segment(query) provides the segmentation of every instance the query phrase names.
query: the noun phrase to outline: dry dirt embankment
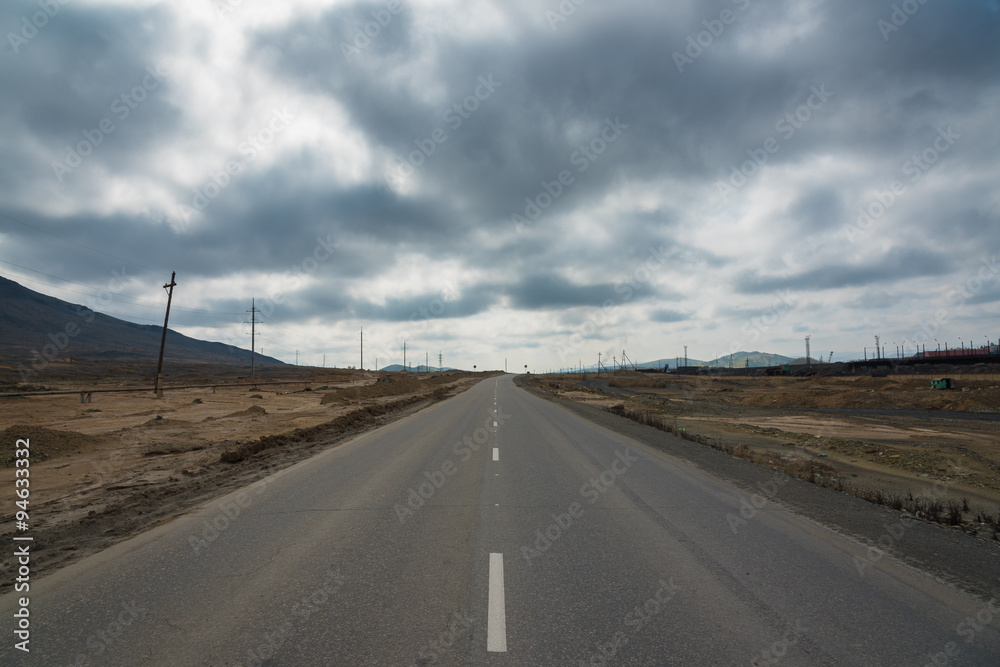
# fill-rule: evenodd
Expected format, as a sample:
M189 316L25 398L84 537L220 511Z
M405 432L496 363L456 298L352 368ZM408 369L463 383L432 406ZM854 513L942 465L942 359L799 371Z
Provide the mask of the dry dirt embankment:
M0 432L6 456L17 438L31 438L31 469L30 535L34 537L32 572L35 578L144 531L219 496L263 478L323 450L461 392L482 379L486 375L454 372L420 379L396 375L361 377L352 385L304 390L301 382L264 389L229 388L177 390L156 401L148 394L97 394L92 404L80 404L77 396L41 396L0 402ZM3 499L2 540L14 535L12 493ZM0 487L13 489L14 472L12 456L0 460ZM7 556L2 559L0 593L9 591L13 561Z

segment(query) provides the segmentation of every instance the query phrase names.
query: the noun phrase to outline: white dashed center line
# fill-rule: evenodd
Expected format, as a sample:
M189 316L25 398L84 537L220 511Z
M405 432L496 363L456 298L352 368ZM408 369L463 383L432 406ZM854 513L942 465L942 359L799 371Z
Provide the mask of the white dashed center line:
M487 652L507 652L505 617L504 579L503 566L503 553L490 553L488 607Z
M498 461L499 459L499 448L494 447L496 448L493 448L493 461Z

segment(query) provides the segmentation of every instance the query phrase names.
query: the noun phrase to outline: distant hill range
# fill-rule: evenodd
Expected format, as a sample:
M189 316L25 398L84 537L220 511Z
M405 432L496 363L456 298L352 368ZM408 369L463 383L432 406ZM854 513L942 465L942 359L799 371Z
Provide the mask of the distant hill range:
M425 366L421 364L417 366L410 365L406 370L410 372L440 372L454 370L450 367L439 367ZM396 372L403 371L404 367L400 364L393 364L376 370L391 372Z
M769 367L782 365L792 363L797 363L789 357L777 354L754 351L755 352L740 352L734 353L731 357L727 355L701 365L709 367L721 367L726 368L732 366L733 368L748 367ZM804 358L800 363L804 363ZM812 361L816 363L816 358Z
M731 357L727 355L710 361L688 358L686 363L690 367L700 367L727 368L731 366L735 368L748 367L769 367L790 364L805 363L804 358L795 360L783 355L755 351L734 353ZM634 364L636 368L662 370L667 364L671 370L684 365L684 358L672 357ZM585 367L586 372L597 372L597 364ZM613 370L613 364L603 363L604 370ZM632 364L626 364L626 368L632 369ZM819 363L818 359L812 358L813 363Z
M158 357L163 325L140 325L96 312L85 306L74 304L36 292L8 279L0 277L0 354L17 363L70 358L154 359ZM251 351L222 343L198 340L168 329L164 357L169 360L240 364L250 364ZM255 360L258 365L286 365L279 360L258 354Z
M686 361L688 366L712 367L747 367L765 367L776 366L795 362L790 358L782 355L755 351L751 352L741 352L728 355L709 361L704 361L690 358ZM684 363L683 358L667 358L635 365L639 368L662 369L665 364L669 364L670 368L676 368L678 360L683 367ZM813 359L814 364L817 359Z

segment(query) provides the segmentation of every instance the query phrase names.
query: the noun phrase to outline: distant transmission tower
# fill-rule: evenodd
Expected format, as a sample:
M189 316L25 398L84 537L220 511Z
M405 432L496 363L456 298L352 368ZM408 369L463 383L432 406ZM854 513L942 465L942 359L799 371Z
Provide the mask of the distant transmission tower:
M805 338L806 350L806 365L811 367L810 350L810 342L811 336L807 335Z

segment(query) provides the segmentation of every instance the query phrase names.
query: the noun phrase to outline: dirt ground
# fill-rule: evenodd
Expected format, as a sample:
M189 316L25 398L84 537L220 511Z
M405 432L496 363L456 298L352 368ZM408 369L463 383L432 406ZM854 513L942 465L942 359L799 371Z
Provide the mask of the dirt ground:
M6 539L15 534L14 445L19 438L30 438L30 533L34 538L31 569L36 577L147 529L223 493L252 482L360 432L374 428L464 390L487 375L458 372L407 375L369 372L333 372L292 370L286 381L277 376L248 385L169 389L158 400L151 391L91 394L91 403L81 403L79 393L0 398L0 488L12 490L2 494L0 532ZM45 389L104 389L132 384L116 375L86 386L70 375L46 378ZM218 374L192 372L184 382L206 384L217 381ZM3 559L1 593L9 587L11 560ZM230 377L231 382L248 378Z
M754 450L774 452L787 460L814 458L829 464L848 486L860 489L879 489L902 495L928 493L937 484L946 486L953 497L969 499L973 515L978 509L995 514L1000 506L1000 381L958 380L956 390L931 390L929 379L905 377L720 377L619 373L612 376L548 376L535 379L540 385L565 397L603 407L616 405L662 416L688 432L705 436L729 447L744 444Z

